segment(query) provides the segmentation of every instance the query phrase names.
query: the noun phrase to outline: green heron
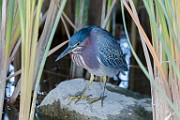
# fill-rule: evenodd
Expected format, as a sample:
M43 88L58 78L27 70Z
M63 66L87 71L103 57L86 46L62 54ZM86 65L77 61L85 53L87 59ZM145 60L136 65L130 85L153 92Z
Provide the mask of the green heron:
M105 84L106 82L106 76L111 77L115 76L116 75L120 72L125 73L123 72L128 70L127 64L123 55L123 53L116 39L107 31L100 27L94 26L85 26L87 27L83 28L77 32L73 35L68 43L68 47L60 54L56 60L57 61L66 55L70 53L71 57L71 58L75 64L84 68L89 71L91 75L90 80L90 81L79 95L79 99L81 98L84 93L88 88L93 81L94 79L94 75L99 76L103 76L103 80ZM105 86L104 84L104 88L105 90ZM103 92L103 96L104 98L104 94Z

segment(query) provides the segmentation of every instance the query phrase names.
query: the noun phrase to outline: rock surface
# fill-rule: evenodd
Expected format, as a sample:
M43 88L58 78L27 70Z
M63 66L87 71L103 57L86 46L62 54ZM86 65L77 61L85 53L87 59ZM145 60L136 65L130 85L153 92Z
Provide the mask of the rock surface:
M110 84L106 84L106 88L105 95L107 95L108 96L104 99L103 106L102 108L101 105L101 101L98 101L91 104L88 103L86 99L78 101L75 105L74 101L69 104L70 100L70 99L65 97L71 95L75 95L76 93L81 91L88 82L87 80L81 79L73 79L75 80L71 80L65 81L61 83L46 96L40 105L39 107L38 105L37 111L40 116L50 116L52 119L57 120L57 119L62 120L152 120L151 99L141 95L137 93L131 92L129 91ZM94 97L98 98L101 94L103 90L103 83L95 82L93 82L85 93L85 95L92 95L91 97L96 98ZM49 119L48 117L44 117L43 120L46 118Z

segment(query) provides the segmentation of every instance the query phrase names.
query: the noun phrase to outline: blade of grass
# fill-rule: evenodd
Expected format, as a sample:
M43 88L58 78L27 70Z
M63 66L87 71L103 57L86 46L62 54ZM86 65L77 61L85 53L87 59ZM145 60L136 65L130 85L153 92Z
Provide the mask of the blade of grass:
M85 25L87 24L88 13L89 7L89 0L84 0L84 5L83 16L82 20L83 18L82 24Z
M69 24L73 27L75 31L78 31L77 27L73 24L66 14L63 12L62 14L63 16Z
M110 31L111 19L109 19L106 26L106 30ZM107 9L108 12L112 4L113 0L108 0ZM114 5L114 7L115 7L115 6Z
M70 34L68 28L64 19L62 15L61 18L61 19L63 23L65 29L68 39L70 39Z
M42 4L43 1L41 0L38 1L36 16L35 18L34 27L32 41L32 46L31 51L32 53L30 67L30 73L29 71L30 75L30 80L32 80L32 83L30 84L33 84L34 75L35 75L34 71L35 67L36 54L37 44L39 29L40 21L40 16ZM33 106L31 106L30 117L29 119L32 120L34 119L34 112L32 114L32 110L33 111L35 111L35 107ZM35 0L32 5L35 6ZM35 7L32 7L32 13L34 10L33 8ZM32 21L34 18L34 17L32 17ZM33 12L32 15L33 16Z
M146 61L146 62L148 69L149 74L154 78L152 67L149 54L147 47L144 41L145 38L143 36L140 31L139 31L141 39L141 41L143 48L144 53ZM139 23L140 23L137 12L136 11L135 7L132 1L128 1L130 2L130 5L135 16Z
M67 43L68 43L69 40L67 40L63 42L55 47L49 51L48 56L49 56L55 52Z
M2 12L0 33L0 57L1 55L0 62L0 67L1 65L0 72L0 94L1 92L0 97L0 119L2 119L3 108L4 104L4 96L5 90L6 80L5 80L7 72L7 65L6 67L7 57L9 55L5 54L5 48L6 32L6 20L7 22L6 18L7 14L6 15L7 11L6 13L7 7L7 2L6 0L2 0L2 9L1 13Z
M163 119L164 115L163 117L163 114L158 114L161 113L161 108L160 110L156 104L159 104L157 103L161 104L163 110L164 109L166 112L166 108L163 107L167 105L166 104L165 102L167 101L161 100L161 98L157 92L154 86L152 85L151 84L151 88L152 92L151 93L152 99L153 119ZM157 37L154 32L155 30L154 26L153 28L152 26L152 22L150 21L151 30L152 42L154 48L156 52L160 58L159 57L161 64L163 60L166 60L166 56L165 56L163 51L162 53L162 48L158 46L162 46L161 45L161 44L159 45L159 42ZM162 81L156 77L160 75L159 74L157 67L154 67L154 76L156 76L155 80L157 81L155 82L163 83L159 81ZM154 6L154 2L152 1L148 1L151 9L151 11L154 15L157 9L155 11L154 8L155 10ZM167 64L162 64L162 68L165 74L166 72L167 74L167 66L168 68ZM160 17L164 17L161 15L157 15L157 16L156 20L157 19ZM153 63L155 64L155 60ZM166 32L165 30L164 32Z
M19 48L21 44L21 38L19 39L18 40L10 56L10 58L8 62L8 65L11 63L15 55Z
M113 3L112 3L110 8L103 23L101 26L103 28L105 28L109 19L115 5L117 1L118 0L113 0Z
M1 29L1 25L2 15L2 0L0 2L0 27Z
M13 74L7 77L6 80L10 80L9 79L18 75L21 74L21 70L16 71L14 74Z
M15 9L14 11L13 24L11 41L10 46L10 54L12 52L14 47L16 44L18 39L19 39L21 31L20 23L19 20L20 22L19 10L20 9L16 8L18 6L16 5L14 9Z
M35 66L36 66L35 70L35 74L36 74L34 77L34 83L35 85L35 80L36 80L39 69L39 67L41 63L45 50L46 46L47 46L50 35L53 28L54 23L57 13L57 7L55 2L53 1L51 1L50 4L49 8L48 8L46 20L44 26L44 28L41 35L40 36L38 43L36 57L36 62Z
M27 24L26 26L26 21L27 17L26 16L26 12L28 9L27 10L25 9L27 4L24 4L26 3L22 0L18 0L19 4L18 3L19 7L21 28L22 44L22 50L21 48L22 54L22 58L21 56L22 62L21 64L22 68L22 72L23 70L22 75L21 88L21 92L20 101L21 99L20 106L20 110L19 119L21 120L25 119L27 120L29 116L28 113L29 109L27 105L27 109L25 111L25 102L27 99L27 104L30 104L28 103L29 101L27 97L26 98L27 90L28 78L26 77L28 77L27 73L28 67L27 69L28 63L26 60L27 59L26 56L27 51L28 47L25 45L27 45L26 38L27 40L26 33L27 32L28 32L26 28Z
M161 6L167 21L169 29L171 29L169 31L172 35L173 39L176 44L175 44L179 53L180 53L180 46L178 42L178 40L176 36L174 31L173 26L172 24L175 23L175 26L178 26L175 15L174 14L175 12L173 10L172 5L170 1L166 0L164 4L164 2L157 0L159 1L156 0L156 2L160 2L160 4ZM171 15L170 17L167 13L169 12L167 12L167 8L168 7L170 8L168 10L170 10L170 15ZM176 27L177 32L180 33L179 28L180 27ZM167 2L167 7L166 7L165 8L165 4Z
M14 5L15 1L13 0L11 1L9 1L8 6L8 14L7 25L6 40L6 49L5 47L6 51L5 49L6 53L7 54L9 55L9 53L10 47L9 49L10 45L12 30L13 19L14 9Z

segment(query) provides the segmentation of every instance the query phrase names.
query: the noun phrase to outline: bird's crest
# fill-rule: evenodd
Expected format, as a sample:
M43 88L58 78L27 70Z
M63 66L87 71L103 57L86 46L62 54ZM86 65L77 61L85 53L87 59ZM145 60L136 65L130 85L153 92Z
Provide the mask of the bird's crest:
M85 26L87 27L83 28L77 32L72 36L70 40L69 45L72 46L79 42L81 43L82 42L88 37L91 31L95 26Z

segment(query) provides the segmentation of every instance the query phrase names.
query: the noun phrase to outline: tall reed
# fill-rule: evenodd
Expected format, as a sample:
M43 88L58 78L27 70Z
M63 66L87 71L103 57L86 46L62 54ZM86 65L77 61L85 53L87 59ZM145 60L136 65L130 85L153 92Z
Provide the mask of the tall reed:
M20 74L22 79L18 81L15 89L10 102L14 102L18 94L20 93L20 108L19 119L25 120L30 119L34 119L35 104L37 93L37 87L39 83L44 65L51 45L55 31L59 22L61 15L66 4L67 0L61 0L51 1L51 8L48 9L48 15L44 14L43 18L46 17L45 26L41 35L39 35L40 19L41 8L44 0L35 1L31 1L17 0L19 1L11 0L4 0L0 2L0 60L0 102L0 119L2 119L2 115L4 99L5 88L6 84L6 80L7 80L13 76L7 76L7 69L10 63L16 61L14 56L21 47L21 69L16 72L14 76ZM31 102L32 96L32 92L33 86L36 81L33 99ZM37 36L41 36L40 38Z
M0 26L0 67L0 94L0 119L2 119L2 114L4 102L4 98L6 82L6 78L9 60L10 52L10 45L12 30L13 20L12 22L14 11L14 7L15 1L10 1L2 0L4 1L0 1L0 23L1 21Z
M142 0L149 16L151 28L152 44L146 35L138 19L137 13L134 6L133 2L129 0L130 6L126 3L128 2L124 0L120 2L122 3L122 9L123 7L123 3L129 13L136 24L138 28L140 35L142 39L146 44L146 46L142 46L148 48L154 60L153 61L154 65L146 61L149 67L153 68L153 75L150 72L148 68L148 72L137 56L132 47L131 46L132 52L143 71L150 81L152 90L152 98L153 118L154 120L167 119L178 120L180 116L180 105L179 101L180 97L179 90L180 85L179 82L180 78L179 53L180 55L179 38L180 32L179 30L180 26L178 22L179 20L179 16L178 12L180 3L175 0L169 1L163 1L165 0L160 1L158 0L150 1ZM145 56L147 54L144 52ZM126 29L126 24L125 27ZM125 23L125 19L124 20Z
M20 110L19 119L22 120L28 120L29 118L30 109L31 101L31 97L33 82L34 70L35 66L36 50L38 39L38 34L40 18L41 7L42 5L42 0L39 0L37 6L36 6L37 10L35 14L35 20L34 18L35 6L36 4L35 1L28 1L26 2L22 0L20 0L18 1L20 16L22 42L21 47L21 51L22 55L21 60L22 61L21 66L22 71L21 74L21 86L20 105Z

